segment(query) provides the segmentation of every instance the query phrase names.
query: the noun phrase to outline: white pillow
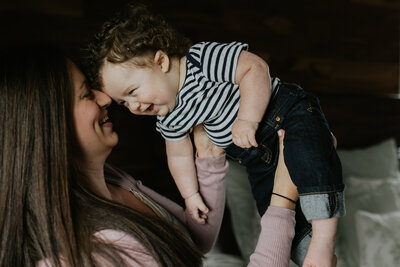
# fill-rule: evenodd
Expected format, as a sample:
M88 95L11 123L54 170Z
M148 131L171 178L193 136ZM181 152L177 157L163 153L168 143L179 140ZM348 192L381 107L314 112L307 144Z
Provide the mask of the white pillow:
M358 245L355 221L356 212L359 210L363 210L375 213L385 213L400 210L400 178L372 179L374 180L362 178L351 177L347 179L345 192L346 212L346 216L339 218L339 222L337 236L337 247L338 257L342 257L347 266L351 267L355 266L359 266L359 260Z
M244 267L246 266L243 260L238 256L233 255L220 252L218 249L213 248L210 252L205 255L205 258L203 262L203 267Z
M397 175L399 168L399 164L397 156L397 147L395 138L390 138L372 146L367 147L367 148L351 150L337 150L340 159L342 164L343 176L345 180L349 177L352 176L368 178L385 177L394 177Z
M371 213L364 211L358 211L355 215L360 256L360 266L367 267L388 267L399 266L400 262L400 210L391 213L379 214Z
M247 265L250 255L253 253L256 246L261 229L260 220L261 220L256 207L256 204L251 191L251 187L245 167L236 162L229 160L229 167L226 176L226 199L231 217L233 232L243 259Z

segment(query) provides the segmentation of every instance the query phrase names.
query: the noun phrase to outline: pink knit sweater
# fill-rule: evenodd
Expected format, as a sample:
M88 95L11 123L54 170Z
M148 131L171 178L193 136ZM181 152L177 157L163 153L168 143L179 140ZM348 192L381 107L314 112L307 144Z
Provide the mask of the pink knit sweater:
M131 189L145 194L181 221L190 233L194 241L203 253L208 252L214 245L220 229L225 205L225 186L224 177L228 166L224 156L216 159L204 158L196 158L196 164L198 176L200 192L205 202L209 208L207 223L203 225L198 224L191 217L181 206L157 193L125 173L115 169L113 171L117 173L120 178L112 178L112 182ZM260 266L270 266L279 267L288 266L289 262L291 242L294 235L294 211L276 207L269 207L261 220L262 229L255 252L251 256L249 266L253 267ZM158 266L157 262L138 240L120 231L108 229L96 233L95 235L119 247L130 256L121 255L129 266ZM108 266L110 265L98 258L96 260L99 266ZM40 261L37 266L45 266L45 261Z

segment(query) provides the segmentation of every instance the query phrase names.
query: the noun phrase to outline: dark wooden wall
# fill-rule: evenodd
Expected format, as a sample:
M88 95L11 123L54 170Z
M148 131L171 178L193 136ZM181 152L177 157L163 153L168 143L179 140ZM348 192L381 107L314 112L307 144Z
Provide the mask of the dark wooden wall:
M279 77L283 80L298 83L308 90L329 99L331 95L341 96L359 94L372 95L369 99L369 103L374 104L373 95L378 95L397 94L399 90L399 33L400 0L394 0L273 0L249 0L245 1L227 0L213 0L193 1L196 9L191 8L190 1L176 0L144 0L154 11L162 14L182 32L194 41L240 41L248 43L251 51L263 57L270 66L271 75ZM0 5L0 46L30 42L55 40L67 48L74 49L83 45L98 29L103 21L114 13L117 8L130 1L122 0L1 0ZM113 107L113 120L121 141L111 156L110 161L161 189L165 188L164 193L172 196L176 195L176 190L169 186L171 181L166 165L163 141L154 128L154 118L133 116L117 107ZM337 101L337 109L340 114L340 105L350 106L358 97L344 102ZM357 121L356 113L346 113L347 117Z
M302 0L282 0L278 1L264 0L233 1L229 0L211 0L195 1L196 9L191 8L190 1L176 0L149 0L143 2L148 4L154 11L162 14L175 26L195 42L204 40L227 41L237 40L249 43L251 51L261 55L270 65L272 74L280 77L285 80L298 82L306 89L317 92L342 93L376 93L380 94L399 93L399 30L400 0ZM48 39L57 39L67 46L76 47L88 40L104 20L128 0L58 0L1 0L0 5L0 32L1 44Z

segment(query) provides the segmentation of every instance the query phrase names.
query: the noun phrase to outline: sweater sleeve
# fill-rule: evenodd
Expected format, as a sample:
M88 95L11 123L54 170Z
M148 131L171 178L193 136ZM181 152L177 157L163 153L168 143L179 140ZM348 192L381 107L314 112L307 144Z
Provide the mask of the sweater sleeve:
M139 180L137 185L139 189L150 197L181 221L186 228L190 233L192 238L202 253L206 253L211 250L215 243L219 232L223 217L225 204L225 180L224 180L228 165L225 155L217 158L196 158L195 162L196 166L199 185L199 191L201 194L205 203L209 209L208 216L206 224L200 224L195 221L185 209L176 203L152 190L144 185Z
M228 167L228 163L225 159L225 155L218 158L196 158L196 164L199 186L199 191L202 196L205 203L209 209L207 216L208 218L206 224L200 224L193 220L188 211L184 211L187 219L186 224L190 231L195 242L203 253L209 252L215 244L221 225L224 213L225 201L225 175Z
M267 266L284 267L288 267L289 265L292 240L295 233L294 226L295 228L295 211L279 207L269 206L267 210L261 218L261 231L255 251L250 257L249 267Z

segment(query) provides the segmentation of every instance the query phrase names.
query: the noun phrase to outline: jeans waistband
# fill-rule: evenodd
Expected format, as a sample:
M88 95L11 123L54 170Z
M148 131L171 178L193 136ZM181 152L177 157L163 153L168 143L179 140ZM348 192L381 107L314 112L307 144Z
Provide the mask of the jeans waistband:
M259 144L263 144L264 140L268 138L278 130L279 130L285 116L303 93L304 92L301 87L295 84L284 83L280 83L270 100L267 109L256 133L256 139ZM240 164L246 164L247 160L242 158L245 156L249 160L260 153L266 156L265 160L267 161L270 156L272 151L263 151L270 149L268 147L264 147L261 145L259 150L252 148L247 149L239 147L232 143L225 150L228 157L234 160L241 159L246 161Z
M281 83L272 97L256 134L256 140L262 140L265 136L269 136L273 132L275 132L280 129L286 115L299 98L305 96L305 92L299 85L290 83Z

